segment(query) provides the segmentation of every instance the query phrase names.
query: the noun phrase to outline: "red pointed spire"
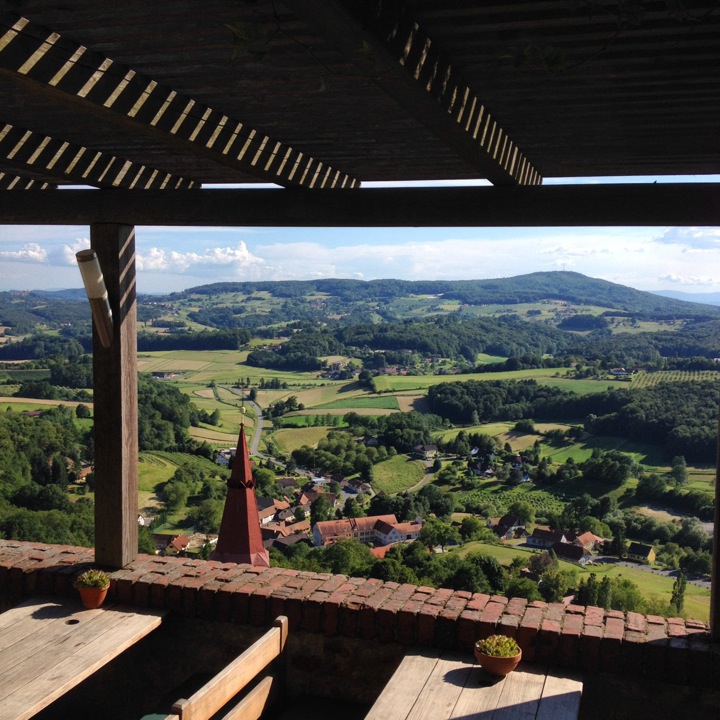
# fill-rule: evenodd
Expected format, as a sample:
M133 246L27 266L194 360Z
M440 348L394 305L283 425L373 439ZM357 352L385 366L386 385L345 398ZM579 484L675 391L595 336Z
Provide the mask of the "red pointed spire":
M236 453L230 478L228 484L228 490L217 545L211 559L223 562L245 563L263 567L270 567L269 554L263 545L255 491L255 485L250 466L250 461L243 424L241 424Z

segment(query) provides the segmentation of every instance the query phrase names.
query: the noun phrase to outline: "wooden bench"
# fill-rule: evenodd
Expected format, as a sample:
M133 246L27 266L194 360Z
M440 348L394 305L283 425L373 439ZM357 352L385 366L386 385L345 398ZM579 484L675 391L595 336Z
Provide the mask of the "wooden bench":
M288 634L288 618L280 615L275 621L272 628L206 683L188 699L180 699L171 707L171 714L162 717L166 720L208 720L240 693L275 660L283 654ZM270 699L278 690L285 678L267 673L221 720L257 720L263 713Z

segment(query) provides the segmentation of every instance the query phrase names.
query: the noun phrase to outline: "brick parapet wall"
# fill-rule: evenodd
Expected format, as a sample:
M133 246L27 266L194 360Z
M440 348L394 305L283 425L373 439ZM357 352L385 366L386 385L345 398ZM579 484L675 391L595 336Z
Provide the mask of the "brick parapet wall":
M498 631L516 638L523 649L524 660L588 671L650 676L670 682L708 687L720 686L720 646L711 644L707 624L696 621L559 604L426 587L279 568L260 569L249 566L181 558L142 555L128 567L111 573L110 598L127 604L164 608L186 617L256 626L269 625L278 614L288 615L291 631L344 639L471 650L475 641ZM72 581L75 575L93 564L93 549L0 540L0 596L7 607L33 595L73 594Z

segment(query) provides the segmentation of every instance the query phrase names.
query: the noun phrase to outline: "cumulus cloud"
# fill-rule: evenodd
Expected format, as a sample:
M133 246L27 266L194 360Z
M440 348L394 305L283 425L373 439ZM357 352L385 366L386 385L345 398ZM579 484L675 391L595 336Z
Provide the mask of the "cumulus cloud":
M46 250L36 243L25 243L19 250L9 251L0 251L0 259L8 261L39 263L43 263L47 261L48 255Z
M55 265L62 265L73 266L77 263L75 255L79 251L90 247L90 242L88 238L78 238L74 241L48 251L48 261Z

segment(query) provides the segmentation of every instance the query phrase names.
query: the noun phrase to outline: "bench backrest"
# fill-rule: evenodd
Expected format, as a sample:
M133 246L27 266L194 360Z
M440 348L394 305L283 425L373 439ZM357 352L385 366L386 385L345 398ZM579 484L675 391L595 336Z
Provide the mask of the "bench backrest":
M182 699L175 703L167 720L207 720L241 691L283 653L288 634L288 618L280 615L273 623L273 627L211 679L188 699ZM259 718L270 694L277 682L276 678L267 676L236 706L224 716L223 720L243 719L248 720Z

